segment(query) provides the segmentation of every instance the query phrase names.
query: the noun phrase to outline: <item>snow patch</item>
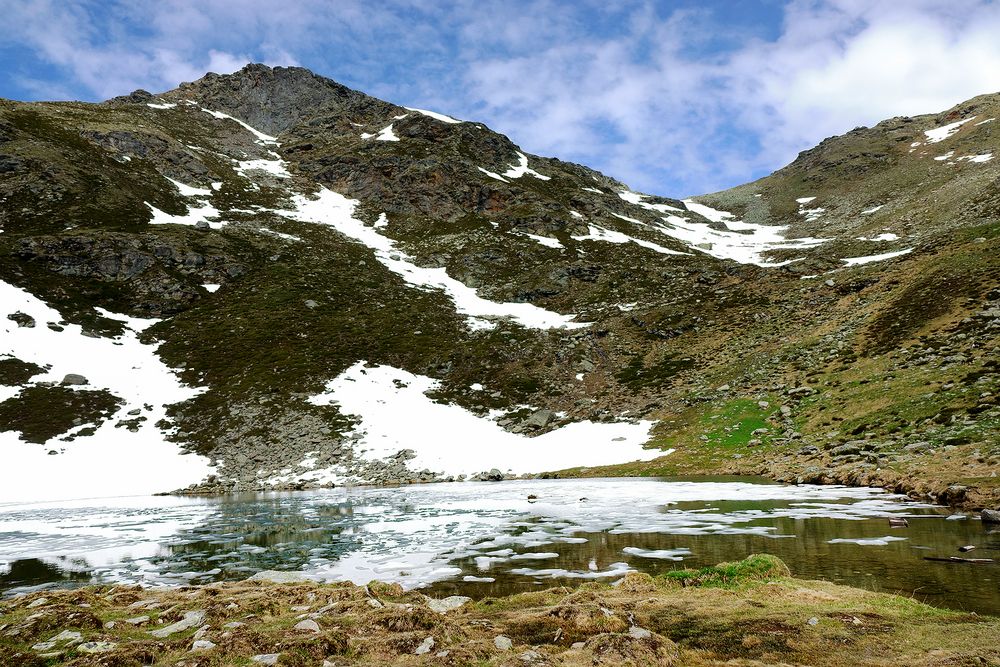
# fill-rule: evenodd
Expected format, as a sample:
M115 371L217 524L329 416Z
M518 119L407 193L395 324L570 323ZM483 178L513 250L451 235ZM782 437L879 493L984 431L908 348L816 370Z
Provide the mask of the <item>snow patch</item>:
M216 292L222 285L216 284L201 284L202 288L211 293Z
M327 385L323 393L308 400L316 405L337 404L343 413L357 416L361 422L356 431L361 438L356 446L360 456L369 459L386 459L405 449L413 450L416 457L407 463L415 470L427 469L446 475L470 475L496 468L515 474L555 470L577 465L592 466L651 459L665 455L663 451L643 449L653 423L648 421L634 423L610 423L576 422L532 438L506 431L488 417L481 417L457 405L447 405L435 402L425 394L440 387L439 381L389 366L366 367L366 363L360 360Z
M178 105L175 103L147 103L147 106L154 109L158 109L162 110L175 108Z
M100 496L142 494L170 490L198 482L213 471L204 457L191 454L184 456L176 444L168 442L156 423L166 417L166 406L193 398L203 389L186 387L156 354L157 345L146 345L139 341L139 332L157 322L99 310L101 315L124 322L127 328L116 338L84 336L81 325L65 324L62 331L50 330L45 323L63 321L62 314L28 292L0 280L0 352L50 369L32 379L32 383L60 382L67 373L81 374L89 380L84 389L104 389L123 401L116 413L92 434L67 443L51 440L44 445L22 442L14 432L0 432L4 469L9 472L0 488L0 502L56 500ZM138 409L145 418L136 432L114 426L127 412ZM16 311L32 316L37 324L32 328L22 328L6 318ZM59 455L48 455L51 449L63 450Z
M218 119L227 119L235 122L253 134L257 138L256 143L263 145L280 145L276 138L259 131L243 121L222 112L214 111L202 107L201 110L207 113Z
M964 124L974 120L976 116L930 130L923 131L927 138L925 143L937 143L942 141L957 133Z
M152 211L152 219L147 223L152 225L169 224L176 224L192 226L204 221L213 229L220 229L226 224L218 220L220 211L207 202L200 206L190 206L187 213L183 215L172 215L161 210L146 202L147 207Z
M502 176L494 172L485 169L481 167L477 167L478 170L491 178L498 180L505 183L509 183L509 181Z
M851 258L845 258L841 260L848 266L856 266L890 259L911 253L914 248L910 248L899 251L870 256Z
M561 242L556 239L539 235L537 235L525 232L519 232L523 235L544 246L552 248L560 249L564 248Z
M525 175L530 175L541 180L550 180L550 177L541 174L528 167L528 158L522 152L516 152L519 162L517 165L511 164L509 169L502 176L512 179L521 177Z
M620 232L615 231L592 225L588 225L589 231L587 235L572 236L573 240L582 241L590 240L597 241L601 241L618 244L633 243L665 255L685 255L689 253L672 250L655 243L629 236Z
M889 241L895 241L899 239L897 235L893 233L883 233L876 236L870 237L857 237L857 240L866 241L876 242Z
M878 205L871 208L864 210L859 213L862 215L868 215L873 214L882 209L885 205Z
M417 108L405 107L406 109L443 122L451 124L456 124L464 122L447 115Z

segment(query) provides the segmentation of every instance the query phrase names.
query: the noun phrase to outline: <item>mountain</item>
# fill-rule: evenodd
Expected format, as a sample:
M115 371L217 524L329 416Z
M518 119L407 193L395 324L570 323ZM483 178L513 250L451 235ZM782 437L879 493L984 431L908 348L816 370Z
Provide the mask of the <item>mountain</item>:
M212 74L157 96L141 90L100 104L0 101L0 445L17 476L0 500L187 489L196 492L535 474L755 473L788 480L879 484L950 502L981 506L998 499L997 333L1000 328L1000 133L1000 95L982 96L936 115L893 119L826 140L771 176L733 189L684 201L639 193L585 166L527 154L483 124L384 102L300 69L250 65L231 75Z

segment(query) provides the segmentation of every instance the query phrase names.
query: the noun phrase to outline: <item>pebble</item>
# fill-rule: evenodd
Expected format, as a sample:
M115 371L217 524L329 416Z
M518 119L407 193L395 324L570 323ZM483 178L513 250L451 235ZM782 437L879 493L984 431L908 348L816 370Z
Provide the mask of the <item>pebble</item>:
M320 627L316 621L309 619L301 621L294 626L294 630L316 633L320 633Z
M199 639L193 642L191 652L207 650L215 649L216 644L208 640Z
M497 635L494 640L494 644L498 650L507 651L513 647L513 643L511 639L503 635Z
M428 653L432 650L435 644L435 640L431 637L426 637L421 643L415 650L414 653L416 655L420 655Z
M448 612L460 608L472 599L465 596L450 596L442 599L428 598L427 601L428 607L433 611L440 614L444 614Z
M37 608L47 603L49 599L45 597L41 597L36 599L26 606L27 609Z
M183 619L170 625L150 632L151 635L160 639L168 637L173 634L184 631L202 624L205 617L205 612L200 610L186 612Z
M647 629L636 626L631 626L629 630L629 634L632 638L637 639L646 639L651 637L652 633Z
M280 653L276 653L272 654L260 654L251 657L251 661L263 665L276 665L280 656Z

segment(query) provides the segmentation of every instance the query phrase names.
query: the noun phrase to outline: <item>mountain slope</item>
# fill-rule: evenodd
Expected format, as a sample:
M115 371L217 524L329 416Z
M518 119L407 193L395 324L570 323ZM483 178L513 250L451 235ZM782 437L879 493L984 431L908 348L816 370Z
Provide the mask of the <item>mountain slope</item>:
M0 348L0 439L20 467L44 466L53 478L88 486L98 478L136 492L175 488L215 474L203 489L238 489L354 481L387 482L479 473L523 473L651 459L678 450L643 467L670 472L768 468L769 473L839 477L874 470L900 470L935 453L948 438L964 438L962 459L996 467L995 317L973 316L996 307L998 191L992 118L999 98L986 95L939 116L892 120L827 141L763 180L688 202L642 195L586 167L530 155L481 124L388 104L302 70L252 65L230 76L211 75L157 96L141 91L103 103L0 103L0 268L7 344ZM160 478L134 475L133 456L161 451ZM978 477L945 466L934 480ZM846 458L832 459L829 450L860 438ZM911 437L931 440L923 453L906 452ZM88 384L57 384L68 373L83 375ZM961 374L977 374L975 385L954 389ZM927 348L941 348L936 361L919 364ZM928 381L954 385L925 397ZM104 463L82 475L78 466L97 457ZM784 399L785 391L808 382L812 388ZM654 448L642 449L653 421Z

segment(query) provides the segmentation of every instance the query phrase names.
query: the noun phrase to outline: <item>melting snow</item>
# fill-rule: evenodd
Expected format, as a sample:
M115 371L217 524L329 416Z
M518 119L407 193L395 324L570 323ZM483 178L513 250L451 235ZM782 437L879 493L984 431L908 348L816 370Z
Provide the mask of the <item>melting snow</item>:
M582 219L584 216L578 212L574 210L570 210L570 214L574 217L580 219Z
M944 161L950 159L954 155L954 151L950 151L942 155L932 158L936 161Z
M994 118L990 118L979 122L974 125L978 126L983 125L994 121L996 119Z
M361 360L329 383L324 393L309 399L316 405L337 404L344 414L355 415L361 420L356 432L363 437L356 446L365 459L382 459L393 456L403 449L412 449L416 456L408 463L415 470L427 469L446 475L474 474L496 468L516 474L560 469L573 465L594 466L657 458L669 452L643 449L653 422L611 423L576 422L533 438L508 432L491 419L478 416L457 405L447 405L435 402L425 394L441 386L437 380L388 366L367 367Z
M973 163L984 163L990 161L994 157L992 153L985 153L987 154L982 154L966 156L962 156L956 159L961 160L967 161Z
M416 266L407 255L395 247L395 242L354 217L354 211L359 202L323 188L313 200L303 195L294 195L293 199L296 209L276 212L297 221L328 225L345 235L365 245L374 251L377 259L390 270L399 275L408 283L417 287L442 290L452 299L458 312L475 318L509 317L525 327L542 329L555 328L582 328L588 324L573 322L574 315L564 315L543 309L528 303L500 303L480 298L475 290L448 276L444 268L427 268Z
M207 291L211 293L216 292L222 285L216 284L202 284L202 287Z
M503 177L498 174L494 172L489 171L481 167L477 167L477 169L491 178L501 181L505 183L509 183L509 181Z
M548 237L532 234L525 232L520 232L525 236L544 246L552 248L560 249L564 247L561 242L556 239Z
M154 103L147 103L147 106L151 108L164 110L174 108L178 105L175 103L162 103L158 104Z
M519 163L518 165L511 164L509 169L502 175L507 178L519 178L525 175L529 175L542 180L550 180L550 177L541 174L533 170L528 167L528 159L522 152L517 152Z
M260 159L237 161L236 171L242 176L248 178L246 172L251 171L260 171L268 173L278 178L290 178L291 176L287 169L284 161L279 158L270 160Z
M590 187L582 187L584 188L580 188L585 191L589 191L598 194L605 194L604 192L598 189Z
M276 138L266 134L252 127L246 123L236 118L225 113L206 109L202 107L201 110L207 113L218 119L226 119L234 121L257 137L257 143L263 145L280 145Z
M809 197L805 197L796 199L796 202L800 204L806 204L811 202L817 198L815 196L811 196Z
M169 443L155 424L166 416L165 406L192 398L202 390L186 387L155 353L157 346L140 343L137 333L156 322L98 310L104 316L124 322L128 328L117 338L96 338L84 335L80 325L68 324L60 332L47 328L46 323L63 321L63 315L26 291L0 280L0 353L49 368L31 382L59 382L69 372L84 375L89 383L79 389L105 389L123 401L116 414L101 425L93 436L79 437L72 442L50 441L44 445L22 442L14 432L0 432L4 468L11 472L0 486L0 502L49 500L114 495L145 494L177 488L197 482L213 471L204 457L182 454L177 444ZM125 428L115 428L115 423L137 408L145 419L134 434ZM6 316L20 310L36 320L34 328L19 327ZM57 455L48 455L51 449L66 450Z
M878 242L883 241L895 241L899 238L896 234L892 233L883 233L873 237L857 237L857 240L866 241Z
M669 249L655 243L632 237L619 232L592 225L589 225L589 232L587 235L573 236L571 238L580 241L588 240L609 242L618 244L633 243L665 255L686 255L686 253Z
M153 225L166 224L177 224L193 226L200 222L206 222L213 229L221 229L225 224L217 220L221 212L206 201L201 207L190 206L187 213L183 215L172 215L157 208L147 202L146 204L152 212L152 219L148 222Z
M464 122L447 115L431 111L409 107L403 107L408 110L427 116L446 123L453 124L463 123Z
M382 129L375 138L378 141L400 141L399 137L393 132L393 126L392 124ZM365 138L369 138L371 135L366 136L362 135Z
M962 120L930 130L924 131L927 143L937 143L944 140L958 132L962 125L976 118L974 117Z
M189 197L206 197L211 195L211 190L190 186L175 180L168 177L164 177L175 186L182 196Z
M872 214L878 211L884 207L884 205L878 205L868 209L861 211L861 215L867 215Z
M302 240L300 237L288 234L275 231L268 228L261 228L260 231L277 237L285 240L297 242L301 242Z
M846 263L847 266L856 266L885 260L905 255L912 252L913 248L877 255L852 258L844 258L842 261Z

